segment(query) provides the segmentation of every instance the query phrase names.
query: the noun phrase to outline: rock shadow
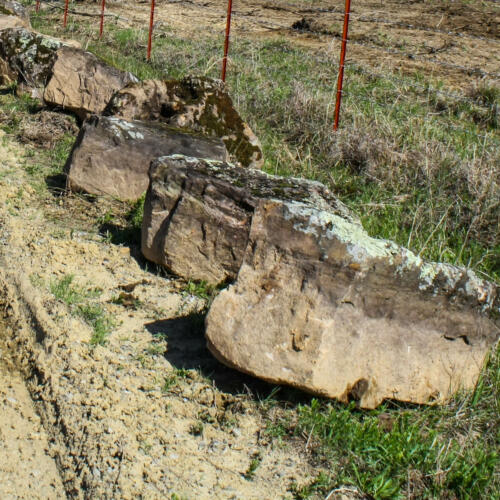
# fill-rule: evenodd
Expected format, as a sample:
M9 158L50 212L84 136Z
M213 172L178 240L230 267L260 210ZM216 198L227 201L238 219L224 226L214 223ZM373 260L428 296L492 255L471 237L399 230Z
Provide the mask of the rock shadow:
M256 399L262 400L271 397L296 403L310 401L311 396L301 391L283 386L273 385L230 368L216 360L206 347L206 340L204 334L205 313L197 313L186 316L152 322L144 325L153 336L164 336L168 344L168 348L165 357L175 368L192 369L199 370L201 374L211 380L218 390L235 395L244 393L252 395Z

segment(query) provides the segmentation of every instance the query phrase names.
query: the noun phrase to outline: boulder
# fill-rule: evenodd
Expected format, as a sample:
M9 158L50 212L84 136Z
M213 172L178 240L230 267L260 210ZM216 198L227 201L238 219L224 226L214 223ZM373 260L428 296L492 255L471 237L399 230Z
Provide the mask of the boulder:
M23 5L15 1L7 0L0 0L0 30L18 27L31 28L30 20L28 11L24 7Z
M374 408L386 398L415 403L444 402L459 389L470 389L475 386L488 353L499 337L500 290L497 286L480 279L471 271L444 264L424 262L410 251L389 241L370 238L358 222L300 199L282 200L271 197L260 200L253 213L248 243L236 282L216 297L206 319L206 334L209 350L221 361L229 366L273 383L287 384L321 396L356 402L362 408ZM214 185L213 200L232 192L224 186ZM241 182L241 176L236 180L228 169L226 183Z
M22 28L12 28L8 29L0 30L0 59L2 62L0 65L0 79L14 79L18 82L32 88L40 88L44 86L50 76L52 67L58 50L66 44L63 41Z
M246 167L261 168L263 161L262 151L258 139L249 127L241 118L235 108L221 81L195 77L187 77L180 81L176 80L165 81L151 80L127 86L113 97L105 114L115 115L130 120L160 121L175 127L190 128L207 136L221 138L225 144L231 160Z
M57 51L51 71L50 78L43 94L44 101L48 104L72 111L83 119L93 113L100 114L105 108L114 93L130 83L139 81L130 73L121 71L108 65L89 52L72 47L64 47Z
M285 199L289 196L309 202L315 206L340 214L347 220L355 220L342 203L332 196L324 186L316 182L290 178L273 177L255 169L245 169L225 163L177 156L153 160L150 170L150 183L146 197L142 230L142 253L148 259L167 268L174 273L187 279L202 280L212 285L234 280L241 265L248 240L253 213L260 199Z
M131 122L114 117L102 117L94 116L84 122L66 166L68 189L100 195L109 195L122 200L136 200L146 191L149 182L148 171L151 160L158 157L175 153L223 160L227 153L221 140L209 139L196 134L182 131L160 124L135 121Z

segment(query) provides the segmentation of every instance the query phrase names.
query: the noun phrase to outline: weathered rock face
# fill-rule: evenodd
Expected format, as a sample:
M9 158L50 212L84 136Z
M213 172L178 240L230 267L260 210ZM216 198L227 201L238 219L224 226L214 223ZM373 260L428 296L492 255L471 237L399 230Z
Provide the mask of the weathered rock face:
M18 2L6 0L0 0L0 30L17 27L31 28L29 14L25 8Z
M130 73L121 71L104 63L93 54L73 47L64 47L57 51L50 78L44 92L43 98L46 103L72 111L83 119L93 113L99 114L103 111L114 93L131 82L138 82L137 78Z
M296 179L275 178L257 170L245 169L222 163L177 156L168 158L161 158L153 162L150 171L150 185L146 197L142 230L142 252L147 259L167 267L174 273L188 279L203 280L211 284L217 284L235 279L241 265L248 240L253 212L260 199L286 199L295 197L323 209L342 214L347 220L354 220L343 204L336 199L319 183Z
M208 136L221 138L224 142L232 160L246 167L260 168L263 162L263 158L260 144L256 136L238 114L225 90L222 82L204 78L188 77L182 80L161 81L151 80L128 86L116 94L111 101L106 114L116 115L129 120L160 121L175 127L190 128Z
M374 408L386 398L417 403L442 402L460 388L471 388L476 384L487 352L499 337L498 313L500 309L499 287L477 278L473 272L443 264L425 263L411 252L391 242L370 238L359 224L329 211L319 210L311 204L270 199L260 201L253 215L249 240L236 283L220 293L213 303L206 320L208 347L219 360L232 367L271 382L288 384L320 395L345 401L356 400L361 407Z
M41 34L35 33L24 28L13 28L9 29L0 30L0 59L4 61L0 66L0 72L3 65L3 70L0 74L0 78L7 78L12 79L14 74L18 82L22 83L34 88L43 87L47 81L51 73L52 66L54 62L57 50L63 46L64 42Z
M223 160L227 154L223 142L213 139L208 139L193 133L186 133L158 123L154 124L135 121L130 122L114 117L101 117L93 116L83 124L74 147L66 165L67 181L69 189L100 195L105 194L124 200L136 200L146 191L149 182L148 171L151 160L158 157L175 153Z
M0 58L0 85L9 85L17 81L17 73L16 73L11 69L7 63L7 62Z

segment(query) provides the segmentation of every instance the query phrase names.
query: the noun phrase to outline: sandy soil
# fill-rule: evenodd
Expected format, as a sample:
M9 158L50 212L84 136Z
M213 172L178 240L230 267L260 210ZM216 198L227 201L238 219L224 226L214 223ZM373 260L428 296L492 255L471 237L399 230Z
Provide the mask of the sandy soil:
M0 430L7 447L0 454L0 481L0 498L62 498L61 483L70 498L169 498L174 493L182 497L199 499L226 498L264 499L287 497L292 482L304 483L317 474L301 449L274 445L266 433L258 402L247 394L260 386L215 362L206 349L198 313L204 302L182 291L183 283L147 270L132 248L112 244L94 231L84 230L94 217L95 204L78 197L45 200L34 192L19 165L26 160L20 146L4 136L0 140L0 221L0 308L7 320L1 336L2 352L10 354L27 383L25 387L18 375L0 370L0 397L3 419ZM102 291L98 301L113 318L115 326L106 346L90 346L91 329L61 301L57 301L49 290L49 284L68 274L73 274L77 285ZM111 302L124 288L132 289L134 307ZM252 460L257 460L258 466L251 478L247 474ZM27 393L31 395L47 436L40 425ZM43 476L42 483L32 478Z
M2 359L0 355L0 498L7 500L20 498L33 499L58 499L66 497L58 471L54 460L48 453L49 448L47 435L34 408L31 398L20 375Z

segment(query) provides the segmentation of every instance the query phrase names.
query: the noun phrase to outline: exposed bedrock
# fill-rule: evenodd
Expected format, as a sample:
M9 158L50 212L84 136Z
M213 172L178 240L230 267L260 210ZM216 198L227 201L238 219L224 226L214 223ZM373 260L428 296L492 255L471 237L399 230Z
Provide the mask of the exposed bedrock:
M346 208L320 183L299 179L274 177L253 169L246 169L225 163L175 156L158 159L152 163L150 171L150 184L146 197L142 230L142 252L147 259L167 267L174 273L188 279L203 280L211 284L217 284L233 280L240 268L248 241L252 216L259 199L298 199L307 204L341 214L348 220L354 220Z
M44 91L43 98L46 103L55 106L71 111L83 119L93 113L100 114L105 108L114 93L121 89L129 83L138 81L136 77L130 73L122 71L108 65L89 52L73 47L64 47L57 51L51 71L50 78Z
M222 141L208 138L160 124L135 121L130 122L116 117L103 117L93 116L84 122L65 168L67 175L67 185L69 189L99 195L109 195L122 200L137 200L146 190L149 183L148 171L151 161L155 158L176 153L205 158L224 160L227 154Z
M221 81L198 77L187 77L181 80L173 80L167 81L151 80L129 85L114 96L105 114L115 115L129 120L160 121L175 127L188 128L208 136L222 139L229 153L231 161L239 163L244 167L260 168L263 162L263 156L259 140L237 112Z
M299 201L260 200L253 214L249 241L236 283L220 293L213 303L206 320L206 332L209 349L220 360L228 365L271 382L288 384L310 392L344 401L356 400L363 408L374 408L386 398L415 403L443 402L459 389L474 388L489 350L499 337L498 315L500 307L498 287L478 278L473 272L448 265L424 262L410 251L391 242L370 238L360 225L334 213L309 206Z

